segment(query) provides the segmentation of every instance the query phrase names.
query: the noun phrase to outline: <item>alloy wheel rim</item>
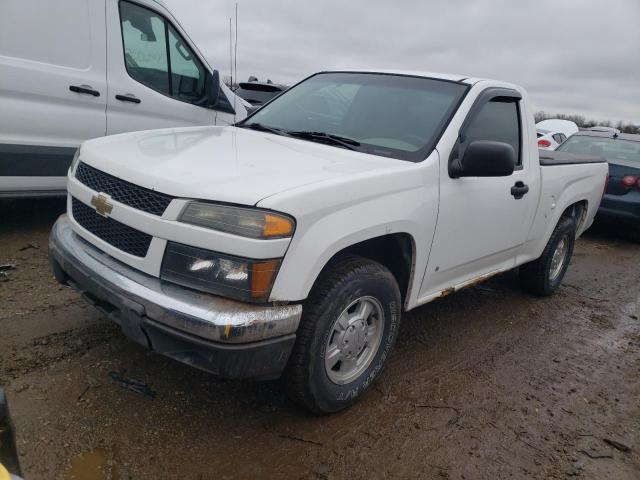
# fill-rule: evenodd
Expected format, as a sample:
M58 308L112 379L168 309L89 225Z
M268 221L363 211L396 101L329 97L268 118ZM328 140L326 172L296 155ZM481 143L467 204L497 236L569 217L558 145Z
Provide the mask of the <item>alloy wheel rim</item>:
M554 282L559 276L565 264L568 252L568 248L569 244L567 236L565 234L562 238L557 245L552 257L551 262L549 274L549 279Z
M370 365L375 357L381 342L384 325L384 312L381 304L376 298L369 296L363 296L350 303L337 318L332 327L325 346L324 364L327 376L334 383L342 385L351 382L363 373Z

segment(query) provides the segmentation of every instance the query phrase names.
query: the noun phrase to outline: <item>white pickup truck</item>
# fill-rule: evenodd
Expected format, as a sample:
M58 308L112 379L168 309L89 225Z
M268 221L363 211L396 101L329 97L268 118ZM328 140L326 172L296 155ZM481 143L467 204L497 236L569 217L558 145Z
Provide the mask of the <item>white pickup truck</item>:
M550 295L560 284L571 259L575 238L590 226L604 191L608 165L600 160L561 155L539 158L531 106L523 88L502 82L443 74L385 71L322 72L309 77L234 126L181 128L122 134L84 142L71 166L68 179L68 213L57 220L50 238L50 259L57 280L76 288L122 327L125 334L148 348L185 363L228 378L285 378L290 397L316 414L342 410L362 396L381 371L393 347L402 313L496 274L518 267L524 289L538 295Z

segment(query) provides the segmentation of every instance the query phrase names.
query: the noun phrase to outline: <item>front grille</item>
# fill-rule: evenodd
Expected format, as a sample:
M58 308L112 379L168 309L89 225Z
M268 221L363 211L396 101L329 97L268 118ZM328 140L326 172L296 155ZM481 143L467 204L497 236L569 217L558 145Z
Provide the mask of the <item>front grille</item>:
M173 198L168 195L153 191L125 181L96 169L80 161L75 176L79 181L93 190L106 193L114 200L139 210L156 215L161 216Z
M72 215L76 222L91 233L118 249L135 256L142 257L146 256L152 237L152 236L125 225L111 218L101 216L92 208L81 202L75 198L72 198Z

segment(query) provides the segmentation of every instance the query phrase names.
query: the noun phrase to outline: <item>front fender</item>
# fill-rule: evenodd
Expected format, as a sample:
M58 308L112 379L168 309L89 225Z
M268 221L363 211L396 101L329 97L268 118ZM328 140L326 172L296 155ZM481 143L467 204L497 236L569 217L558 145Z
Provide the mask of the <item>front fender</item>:
M409 290L410 294L407 304L411 304L418 289L413 287L421 281L425 270L438 213L438 162L428 158L421 164L405 164L386 172L369 173L324 185L314 185L297 192L291 192L260 202L259 206L289 213L297 219L296 231L285 256L271 292L270 301L298 301L306 299L317 277L332 257L349 246L374 238L395 233L406 233L412 238L415 245L414 272Z
M334 212L320 219L296 235L289 248L279 272L271 294L270 301L296 301L306 299L316 279L329 260L338 253L350 246L374 238L395 233L405 233L411 236L416 245L427 245L433 233L424 224L435 226L435 210L429 219L422 225L411 219L398 220L387 212L391 210L396 212L406 205L417 201L423 192L416 190L374 200ZM416 248L415 269L416 277L422 278L422 273L426 267L426 256L423 249Z

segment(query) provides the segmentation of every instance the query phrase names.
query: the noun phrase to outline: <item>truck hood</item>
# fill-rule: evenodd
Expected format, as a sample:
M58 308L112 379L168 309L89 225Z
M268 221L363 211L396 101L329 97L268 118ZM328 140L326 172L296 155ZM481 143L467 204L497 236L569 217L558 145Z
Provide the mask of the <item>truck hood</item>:
M379 169L402 168L403 161L381 157L273 134L229 126L225 127L200 127L158 130L129 133L91 140L82 144L80 157L81 161L112 175L138 185L176 197L195 198L255 206L261 199L295 188L340 177Z

